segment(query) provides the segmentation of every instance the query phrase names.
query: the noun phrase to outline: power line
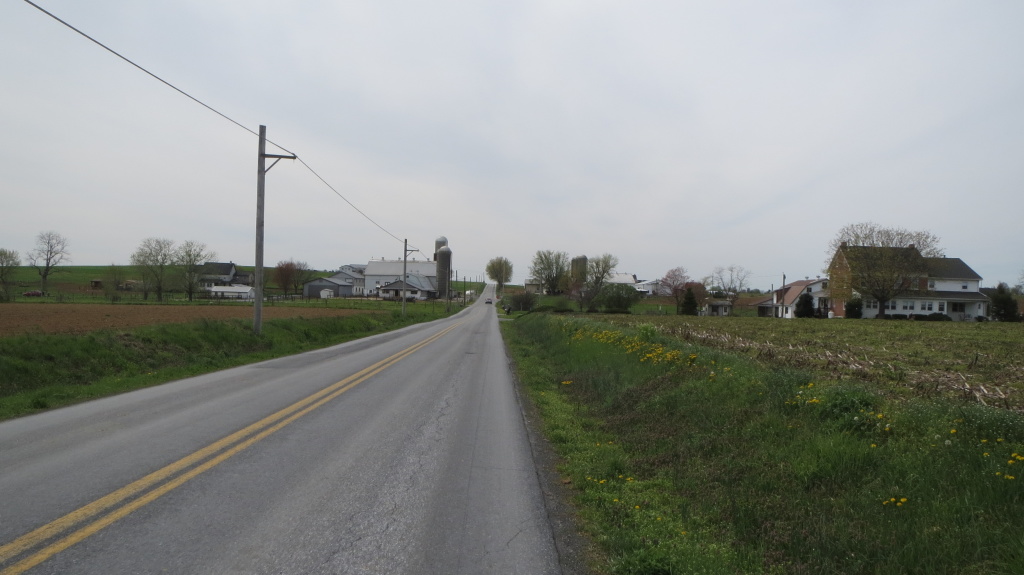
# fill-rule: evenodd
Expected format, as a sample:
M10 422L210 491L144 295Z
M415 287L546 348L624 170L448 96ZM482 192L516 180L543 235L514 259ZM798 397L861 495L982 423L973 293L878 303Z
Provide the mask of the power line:
M30 0L23 0L27 3L121 59L153 78L203 107L251 134L259 137L258 133L179 88L126 57ZM266 138L265 141L293 156L318 179L353 209L368 221L385 233L400 242L404 241L379 224L357 207L295 153L280 145Z

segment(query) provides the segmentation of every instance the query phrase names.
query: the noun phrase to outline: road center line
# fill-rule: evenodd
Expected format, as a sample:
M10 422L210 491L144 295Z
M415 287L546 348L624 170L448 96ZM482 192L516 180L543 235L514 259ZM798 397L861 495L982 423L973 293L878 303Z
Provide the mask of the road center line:
M30 532L0 547L0 562L5 562L99 514L200 462L206 461L80 529L16 564L0 571L0 575L14 575L23 572L88 537L226 460L305 415L327 403L366 380L440 338L461 325L461 321L381 361L366 368L252 424L70 513Z

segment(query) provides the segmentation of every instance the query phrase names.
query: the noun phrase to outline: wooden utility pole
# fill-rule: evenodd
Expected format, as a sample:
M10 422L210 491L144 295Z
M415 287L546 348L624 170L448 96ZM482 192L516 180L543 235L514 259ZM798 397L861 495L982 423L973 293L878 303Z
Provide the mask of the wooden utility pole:
M266 154L266 126L260 124L259 131L257 192L256 235L254 284L255 294L253 324L253 330L256 335L262 334L263 277L264 234L265 178L267 172L281 159L297 159L296 155L282 155ZM266 158L274 158L274 162L269 167L265 167Z
M406 317L406 301L407 297L406 292L408 277L407 269L408 245L407 239L404 240L403 255L403 274L402 279L403 283L402 294L402 317Z

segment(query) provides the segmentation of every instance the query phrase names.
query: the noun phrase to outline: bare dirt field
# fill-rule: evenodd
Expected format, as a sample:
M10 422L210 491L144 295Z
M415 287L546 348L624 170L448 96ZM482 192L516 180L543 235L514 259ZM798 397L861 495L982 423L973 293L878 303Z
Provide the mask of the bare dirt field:
M25 334L85 333L101 329L126 329L158 323L183 323L205 318L218 320L236 318L251 320L254 314L251 306L196 305L115 305L93 304L11 303L0 305L0 337ZM303 317L308 318L333 317L367 313L363 310L304 307L270 307L264 306L262 315L264 319Z

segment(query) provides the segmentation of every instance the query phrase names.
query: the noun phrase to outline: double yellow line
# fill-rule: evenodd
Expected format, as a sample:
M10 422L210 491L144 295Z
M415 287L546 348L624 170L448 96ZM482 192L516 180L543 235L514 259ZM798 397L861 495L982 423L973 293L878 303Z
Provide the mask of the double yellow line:
M0 570L0 575L18 575L91 536L122 518L191 480L330 401L457 328L462 323L457 323L424 340L250 425L70 513L30 532L0 547L0 565L52 539L60 538L12 565ZM64 536L64 532L109 510L107 514Z

